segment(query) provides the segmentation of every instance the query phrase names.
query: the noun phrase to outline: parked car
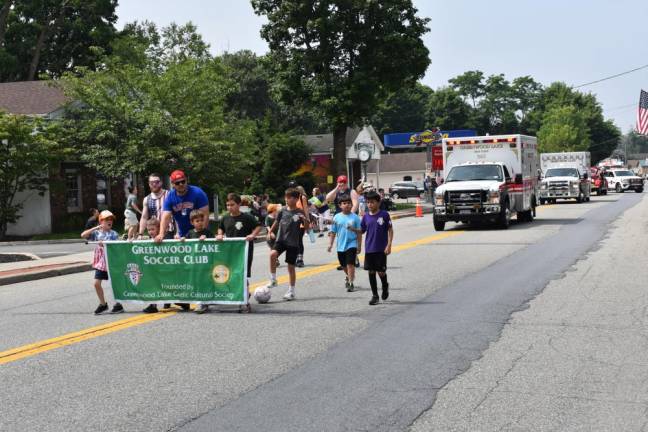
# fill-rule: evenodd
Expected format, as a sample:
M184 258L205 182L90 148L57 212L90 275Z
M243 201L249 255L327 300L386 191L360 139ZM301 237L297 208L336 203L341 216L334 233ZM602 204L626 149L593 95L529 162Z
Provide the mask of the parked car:
M424 193L422 185L418 186L416 182L410 181L402 181L393 183L389 188L389 194L393 199L402 198L419 197Z
M608 188L614 189L618 193L624 192L626 190L633 190L639 193L642 193L644 188L644 180L633 173L630 170L621 168L607 170L604 174L607 180Z
M604 169L597 167L590 167L591 181L591 191L596 193L598 195L607 195L608 189L608 185L606 179L604 175Z

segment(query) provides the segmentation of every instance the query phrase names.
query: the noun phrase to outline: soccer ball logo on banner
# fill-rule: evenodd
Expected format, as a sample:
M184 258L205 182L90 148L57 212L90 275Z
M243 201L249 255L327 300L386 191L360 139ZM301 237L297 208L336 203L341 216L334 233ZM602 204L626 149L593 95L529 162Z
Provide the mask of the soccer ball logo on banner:
M142 274L138 265L138 264L134 263L130 263L128 264L127 265L127 269L125 273L128 277L130 281L133 286L137 286L141 280Z
M215 283L220 284L225 284L229 281L230 277L230 271L228 267L223 265L216 265L212 271L212 276Z

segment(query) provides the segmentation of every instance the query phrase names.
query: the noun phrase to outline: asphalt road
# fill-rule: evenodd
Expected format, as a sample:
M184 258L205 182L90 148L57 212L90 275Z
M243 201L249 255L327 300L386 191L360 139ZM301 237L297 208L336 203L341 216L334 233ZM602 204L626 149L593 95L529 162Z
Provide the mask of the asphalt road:
M281 302L284 287L276 288L271 304L255 306L254 314L241 315L228 308L200 316L190 313L168 314L158 319L2 364L0 353L0 430L252 430L283 431L404 430L434 403L437 391L461 373L497 338L511 313L524 307L552 279L560 276L604 236L609 223L644 196L636 193L593 198L592 203L544 206L533 224L515 224L507 231L449 225L447 234L433 231L430 216L395 221L396 248L389 260L391 300L378 306L368 306L368 281L363 271L359 276L359 292L346 293L341 272L320 267L334 261L334 255L325 252L325 238L307 247L305 277L298 281L296 302ZM137 315L134 307L125 315L95 317L91 313L96 305L90 272L0 287L0 352ZM263 281L267 272L267 247L257 244L252 280Z

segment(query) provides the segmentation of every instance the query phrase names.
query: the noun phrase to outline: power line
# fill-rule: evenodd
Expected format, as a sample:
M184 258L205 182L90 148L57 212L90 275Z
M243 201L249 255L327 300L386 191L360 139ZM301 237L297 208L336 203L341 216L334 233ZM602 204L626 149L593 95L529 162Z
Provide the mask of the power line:
M597 80L572 87L574 89L580 88L586 86L587 86L601 82L615 78L640 70L647 68L648 68L648 64L647 64L634 69L610 76Z

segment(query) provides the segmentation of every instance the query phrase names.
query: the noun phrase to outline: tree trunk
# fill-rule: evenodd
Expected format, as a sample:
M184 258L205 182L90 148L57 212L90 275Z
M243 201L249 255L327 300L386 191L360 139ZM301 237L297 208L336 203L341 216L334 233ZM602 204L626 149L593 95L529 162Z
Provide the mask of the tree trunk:
M35 80L40 60L41 54L47 40L54 31L62 24L65 17L65 10L68 2L67 0L62 3L57 17L54 22L50 23L51 20L49 16L43 20L42 28L35 47L27 78L27 81L31 81Z
M333 140L333 150L332 173L335 177L339 175L347 175L347 152L346 143L347 125L338 125L334 127Z
M0 48L4 45L8 16L12 5L14 0L5 0L3 5L0 11Z

